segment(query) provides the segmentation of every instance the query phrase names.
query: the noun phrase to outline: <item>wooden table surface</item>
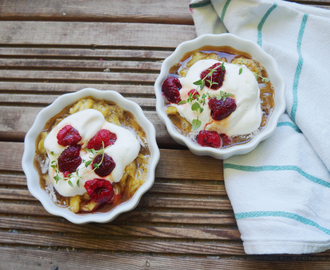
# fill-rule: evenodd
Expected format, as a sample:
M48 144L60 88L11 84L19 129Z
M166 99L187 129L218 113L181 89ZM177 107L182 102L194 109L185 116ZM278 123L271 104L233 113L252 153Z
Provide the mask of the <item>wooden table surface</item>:
M100 1L86 0L0 0L0 148L2 152L0 156L0 269L198 269L330 269L330 252L297 256L285 255L249 256L245 254L230 202L224 189L222 162L209 157L198 157L172 140L155 112L155 98L153 84L159 72L162 61L182 42L196 37L194 25L188 6L190 0L142 0ZM104 224L75 225L62 218L48 214L39 202L27 190L26 179L21 167L24 136L32 124L38 112L62 94L76 91L86 87L92 87L102 90L114 90L141 105L146 115L156 127L158 144L161 150L161 157L156 173L155 185L144 195L136 210L120 215L115 221ZM299 2L330 9L330 1L303 1Z

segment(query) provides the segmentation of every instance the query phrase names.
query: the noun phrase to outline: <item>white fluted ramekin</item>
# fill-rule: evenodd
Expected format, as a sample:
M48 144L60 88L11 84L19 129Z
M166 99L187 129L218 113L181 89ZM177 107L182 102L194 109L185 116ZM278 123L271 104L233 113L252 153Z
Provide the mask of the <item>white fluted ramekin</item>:
M90 222L97 222L102 223L111 221L120 214L134 209L138 204L143 194L150 189L154 182L156 166L159 160L160 154L156 141L155 129L151 122L146 118L140 106L133 102L126 99L118 93L114 91L102 91L90 88L86 88L74 93L65 94L56 99L53 103L39 112L31 128L26 135L24 143L24 151L22 161L22 166L27 179L28 188L31 194L40 201L46 210L53 215L61 216L74 223L79 224ZM108 212L102 213L96 213L76 214L65 208L58 207L41 187L38 172L34 165L34 161L36 142L37 137L43 129L47 121L62 110L67 106L74 103L80 99L88 96L98 99L102 99L116 103L124 109L131 112L135 117L140 126L143 128L146 134L151 156L148 167L147 178L145 182L136 192L130 200L120 204Z
M217 35L209 34L205 34L192 40L181 43L171 55L165 59L161 67L161 71L154 85L157 100L156 107L158 115L166 126L169 133L174 140L178 143L186 146L195 154L201 156L211 156L218 159L225 159L235 155L240 155L245 154L251 151L262 141L269 137L275 131L279 118L285 112L285 101L284 94L285 86L284 81L278 70L277 65L273 57L263 51L261 47L255 43L251 41L243 39L231 34L221 34ZM264 129L259 133L250 141L244 144L237 145L224 149L219 149L208 147L203 147L197 144L187 137L177 131L165 112L165 106L161 90L162 83L168 76L170 67L179 62L185 53L199 49L204 46L228 46L240 51L246 52L263 65L266 69L270 80L275 90L275 104L274 109Z

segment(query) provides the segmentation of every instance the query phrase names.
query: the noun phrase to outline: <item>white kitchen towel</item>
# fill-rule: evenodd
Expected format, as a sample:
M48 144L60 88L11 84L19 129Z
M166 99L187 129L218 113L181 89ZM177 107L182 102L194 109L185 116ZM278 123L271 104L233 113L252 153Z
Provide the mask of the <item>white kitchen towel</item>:
M226 189L234 210L246 254L266 254L285 253L296 254L318 252L330 249L330 79L330 14L329 10L276 0L210 0L203 1L195 0L190 3L190 7L198 34L228 32L257 43L268 53L274 57L286 84L286 112L281 118L274 134L249 154L232 157L224 161L224 173Z

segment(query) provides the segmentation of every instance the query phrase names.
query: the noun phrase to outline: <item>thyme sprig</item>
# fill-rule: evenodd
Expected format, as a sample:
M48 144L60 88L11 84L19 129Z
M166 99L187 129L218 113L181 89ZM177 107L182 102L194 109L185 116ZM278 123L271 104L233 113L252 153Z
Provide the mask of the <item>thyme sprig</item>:
M193 130L197 130L201 125L201 121L199 119L200 114L204 111L203 105L204 107L206 100L206 99L211 97L209 93L205 93L200 96L198 91L202 91L204 89L205 85L205 81L209 83L210 84L209 88L211 88L213 84L218 84L217 82L213 82L212 80L212 74L217 70L215 69L208 69L210 72L203 78L192 83L197 86L194 93L193 94L189 93L189 97L187 100L183 100L178 103L178 105L189 103L191 106L191 110L196 112L197 116L197 118L192 120L192 126ZM222 62L221 67L221 71L225 70L224 62ZM207 76L211 78L210 80L207 80Z
M269 78L268 77L264 77L260 74L260 70L259 70L256 72L251 71L254 75L257 81L258 81L259 77L262 81L262 82L266 83L269 82ZM242 73L243 69L243 60L241 60L239 72L239 76Z
M262 82L266 83L269 82L269 78L268 77L264 77L258 73L260 73L260 71L256 71L258 72L253 72L253 74L254 74L257 81L258 81L258 78L261 78Z
M75 173L68 174L66 177L61 177L60 174L58 163L58 157L57 159L52 161L51 163L51 167L55 170L56 174L54 178L57 184L59 180L67 180L69 185L74 188L74 186L71 180L73 177L78 178L76 182L76 186L80 187L80 181L83 177L88 175L90 174L100 167L104 159L105 151L109 146L105 148L104 147L104 143L102 140L102 146L99 150L84 148L85 151L90 154L87 161L83 159L82 162L85 166L87 168L93 161L95 157L101 154L102 154L102 157L100 162L98 163L94 163L93 166L93 170L91 170L88 174L84 175L80 175L79 173L79 169L77 169ZM53 151L52 150L51 155L55 155Z

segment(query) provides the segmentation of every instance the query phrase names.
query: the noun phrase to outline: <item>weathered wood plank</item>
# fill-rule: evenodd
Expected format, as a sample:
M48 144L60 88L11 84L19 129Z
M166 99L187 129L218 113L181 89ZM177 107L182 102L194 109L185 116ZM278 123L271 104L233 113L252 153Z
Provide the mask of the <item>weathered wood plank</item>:
M148 72L153 71L159 71L161 66L161 62L149 62L127 61L110 61L102 60L104 61L96 60L65 60L43 59L14 59L0 58L0 68L14 68L18 69L22 68L27 69L27 68L36 69L34 68L43 69L62 69L87 70L91 70L102 71L106 69L112 70L139 71L144 71Z
M156 177L160 178L177 179L216 180L222 181L223 179L222 161L207 157L200 158L199 156L193 155L189 150L178 150L160 149L161 157L156 170ZM2 154L0 160L0 170L9 171L22 171L21 166L21 159L23 152L23 143L9 142L0 142L0 149L2 149ZM198 166L191 166L191 164L198 164Z
M77 48L73 49L69 48L37 48L4 47L0 47L0 56L5 57L3 56L20 57L31 57L44 58L48 57L65 58L81 58L104 59L102 60L111 59L140 60L162 60L169 56L173 51L150 50L146 50L142 49L138 50L133 50L125 49L127 50L117 49L100 49L96 48L87 49Z
M143 211L136 207L133 211L119 215L111 224L123 221L128 222L149 222L162 223L185 224L215 225L232 225L236 224L236 222L233 213L221 213L215 214L209 213L187 212L169 212ZM8 214L8 213L16 215L43 216L53 216L45 210L41 204L34 205L30 204L21 204L4 202L0 202L0 213Z
M183 184L179 183L157 183L157 181L149 191L151 193L155 193L176 194L190 194L209 195L226 196L227 194L224 185L192 184L187 183ZM1 180L1 175L0 178Z
M91 81L95 82L98 81L106 83L112 82L115 83L134 83L153 84L159 74L137 73L108 72L88 72L66 71L56 71L32 70L0 70L0 79L13 80L40 80L45 81L49 80L66 81L77 81L82 82Z
M9 185L25 186L26 188L27 182L26 184L26 179L25 175L6 174L0 174L0 185Z
M60 95L40 95L28 94L30 95L22 94L0 94L0 104L11 104L16 105L20 104L27 105L48 105L55 101L59 96ZM136 103L140 106L145 109L148 108L155 109L156 101L155 99L147 98L126 98Z
M57 235L39 234L14 233L0 232L0 243L5 244L10 244L51 247L63 247L80 248L94 250L99 250L135 252L150 252L161 253L184 254L224 255L243 255L245 254L241 243L231 243L223 242L219 243L209 242L197 242L169 241L153 240L151 241L139 239L109 239L105 237L99 238L87 237L80 235L62 235L59 238Z
M0 44L14 44L53 45L106 46L119 46L123 47L127 46L142 47L174 48L181 42L192 39L196 37L195 27L191 25L182 25L125 23L65 22L52 22L0 21Z
M150 85L133 85L105 84L94 84L60 83L46 83L42 82L38 83L32 82L5 82L0 82L0 92L8 92L12 94L14 92L32 93L41 94L62 94L66 93L75 92L85 88L94 88L100 90L111 90L116 91L124 95L137 95L141 96L150 95L154 95L154 87Z
M195 269L214 270L218 269L241 270L263 269L302 270L308 270L312 269L327 270L330 266L330 262L323 257L316 260L314 256L301 255L280 257L282 256L268 256L263 259L259 257L251 256L238 257L230 258L217 256L205 257L197 257L189 256L183 257L157 256L153 256L142 254L127 254L107 252L97 253L90 251L56 250L14 247L0 247L0 260L5 269L17 269L34 270L38 268L43 269L77 270L86 269L95 269L108 270L111 265L112 269L130 270L135 269L169 269L173 270L186 269Z
M93 235L126 236L149 237L171 238L178 239L182 238L191 239L238 240L240 239L240 235L237 229L219 228L212 229L214 228L177 227L151 226L153 225L143 226L134 225L130 226L102 224L92 224L76 225L69 222L45 219L39 219L35 220L22 218L18 218L2 217L0 220L0 228L4 229L27 230L47 232L75 233Z
M181 1L170 0L164 1L149 1L145 0L137 2L133 0L126 0L110 3L105 0L92 1L84 0L63 0L59 6L55 1L46 0L26 0L15 2L8 0L4 0L1 5L0 16L2 19L13 20L18 19L25 20L80 21L108 21L141 22L163 23L172 24L193 24L189 8L189 0Z

